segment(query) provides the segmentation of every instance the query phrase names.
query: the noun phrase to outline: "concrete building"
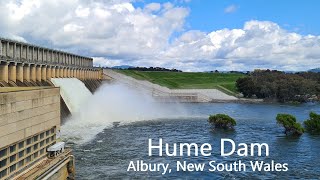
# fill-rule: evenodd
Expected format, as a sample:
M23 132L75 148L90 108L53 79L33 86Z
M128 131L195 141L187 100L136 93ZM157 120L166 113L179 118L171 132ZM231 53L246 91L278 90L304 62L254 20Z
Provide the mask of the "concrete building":
M35 87L31 88L28 87L24 88L0 88L0 179L10 179L14 177L24 176L22 179L33 179L40 176L50 169L53 166L59 163L58 159L54 160L58 162L52 163L47 157L47 148L59 141L60 123L60 93L59 88L50 87L44 88ZM59 168L55 176L68 177L67 162L63 167ZM64 156L69 160L65 162L73 160L72 156L66 155Z

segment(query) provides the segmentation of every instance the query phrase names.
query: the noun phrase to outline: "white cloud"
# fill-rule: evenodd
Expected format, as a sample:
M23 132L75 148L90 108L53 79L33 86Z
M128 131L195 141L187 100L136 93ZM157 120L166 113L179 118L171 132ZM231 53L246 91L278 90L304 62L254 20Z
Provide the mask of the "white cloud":
M7 37L23 41L27 40L31 42L62 49L94 57L94 64L108 66L127 64L137 66L164 66L170 68L198 71L219 69L220 70L251 70L255 68L272 68L292 70L303 70L315 67L320 67L320 37L313 35L303 35L287 31L274 22L264 21L247 21L241 29L223 29L210 32L204 32L197 30L185 31L185 21L190 9L176 6L172 3L159 4L155 3L148 4L143 8L134 7L130 0L97 1L73 0L66 1L62 0L25 0L19 1L13 0L5 2L0 0L0 34ZM183 35L173 37L178 32Z
M239 6L237 6L233 4L229 6L224 9L224 12L227 13L232 13L236 11L237 11L238 7Z
M161 4L159 3L149 3L151 4L147 4L144 8L146 11L153 12L159 11L161 8Z

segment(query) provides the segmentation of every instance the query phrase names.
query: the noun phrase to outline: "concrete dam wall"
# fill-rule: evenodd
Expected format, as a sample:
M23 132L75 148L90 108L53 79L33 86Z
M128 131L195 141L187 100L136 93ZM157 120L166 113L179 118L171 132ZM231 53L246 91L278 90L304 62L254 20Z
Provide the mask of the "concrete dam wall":
M60 130L62 119L66 117L71 113L75 113L81 104L85 102L102 83L103 79L102 69L94 67L92 58L82 56L62 51L2 38L0 38L0 179L74 179L75 166L71 148L53 150L55 155L50 156L49 148L60 147L63 143L60 138Z
M88 57L81 56L61 51L38 46L26 43L0 38L0 87L34 86L47 86L52 85L50 81L53 78L77 78L81 80L96 79L102 79L102 69L93 67L93 59Z

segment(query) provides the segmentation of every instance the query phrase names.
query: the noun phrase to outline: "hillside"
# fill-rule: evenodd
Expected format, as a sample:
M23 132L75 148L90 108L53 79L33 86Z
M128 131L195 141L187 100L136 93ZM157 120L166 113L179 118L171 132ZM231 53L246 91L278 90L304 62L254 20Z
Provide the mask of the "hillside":
M236 80L240 77L246 76L238 73L208 73L196 72L198 73L192 72L156 72L144 71L122 70L118 70L116 71L137 79L142 80L147 80L153 83L173 89L218 89L223 91L229 94L233 95L237 93L235 85Z

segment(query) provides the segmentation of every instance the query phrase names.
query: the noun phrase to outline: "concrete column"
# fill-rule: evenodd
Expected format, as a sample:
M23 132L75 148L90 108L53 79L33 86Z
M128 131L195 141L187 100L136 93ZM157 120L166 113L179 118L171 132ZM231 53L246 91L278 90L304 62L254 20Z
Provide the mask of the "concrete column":
M41 81L42 79L42 74L41 76L42 71L42 67L41 66L43 65L36 65L36 81Z
M42 80L46 81L47 79L47 69L46 65L43 65L41 68L41 80Z
M56 66L55 69L55 76L56 78L60 78L60 70L59 66Z
M83 69L79 69L79 79L82 79L83 75Z
M56 78L56 73L55 75L56 71L56 67L54 66L53 66L50 68L51 72L51 78Z
M64 72L63 67L60 67L59 70L60 70L59 75L60 78L63 78L64 76Z
M16 43L14 43L13 46L13 51L12 58L15 59L16 57Z
M1 39L0 42L0 56L3 56L2 43Z
M74 69L72 67L70 70L70 77L73 78L74 76Z
M64 78L67 78L67 68L65 66L63 69L63 74Z
M70 75L70 68L67 68L67 76L69 79Z
M52 78L52 67L51 66L47 66L46 71L46 79L49 80Z
M26 60L29 61L29 46L24 47L26 48Z
M35 83L37 79L36 77L37 73L36 72L36 65L34 64L33 63L30 67L30 80L34 81Z
M9 51L10 49L9 45L10 46L9 42L7 42L6 45L6 56L9 57L10 57Z
M14 82L16 82L17 79L16 74L17 76L16 67L16 63L10 63L8 68L9 72L8 70L9 74L9 78L8 76L9 80L10 80Z
M6 82L7 84L9 80L8 77L8 63L4 63L0 64L0 80Z
M23 69L23 76L24 80L28 81L29 83L30 79L30 68L31 68L29 64L24 64Z
M24 76L23 78L24 74L24 70L23 72L24 68L22 67L25 65L23 64L17 64L16 71L17 75L16 73L17 77L16 76L17 80L21 81L22 83L24 80Z

